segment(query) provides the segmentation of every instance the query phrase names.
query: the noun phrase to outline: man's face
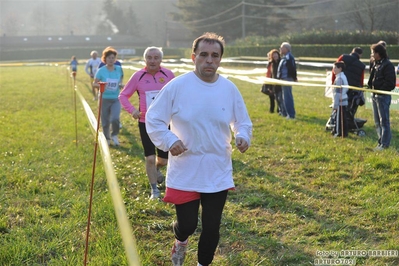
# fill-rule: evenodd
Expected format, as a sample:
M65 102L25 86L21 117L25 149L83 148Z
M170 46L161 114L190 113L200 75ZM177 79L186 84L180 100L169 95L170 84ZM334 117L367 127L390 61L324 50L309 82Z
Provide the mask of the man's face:
M197 48L196 52L192 54L192 59L194 63L195 67L195 72L199 78L206 82L212 82L216 81L216 76L217 78L216 71L220 65L221 59L221 48L219 43L215 42L211 44L211 43L200 41Z
M162 60L160 52L157 50L152 50L148 51L145 57L145 60L147 71L153 74L159 71Z
M284 55L287 54L288 51L286 47L282 46L280 48L280 53Z

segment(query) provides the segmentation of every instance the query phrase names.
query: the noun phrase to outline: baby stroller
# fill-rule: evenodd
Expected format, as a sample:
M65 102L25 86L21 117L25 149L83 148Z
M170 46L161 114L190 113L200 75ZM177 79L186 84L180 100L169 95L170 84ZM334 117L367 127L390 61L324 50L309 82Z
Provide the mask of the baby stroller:
M349 132L353 132L359 136L365 136L366 132L361 129L367 121L366 119L356 118L355 119L355 115L359 106L363 106L365 102L363 92L354 90L348 90L348 104L347 113L346 117L347 117L348 128ZM326 131L331 131L335 127L336 119L336 113L334 109L331 115L326 124Z

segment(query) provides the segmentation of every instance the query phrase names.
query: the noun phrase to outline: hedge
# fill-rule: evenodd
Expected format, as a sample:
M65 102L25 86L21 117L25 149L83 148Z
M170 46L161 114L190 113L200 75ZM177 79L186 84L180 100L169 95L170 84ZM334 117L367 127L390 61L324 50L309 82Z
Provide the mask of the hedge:
M354 47L361 47L363 50L363 59L369 58L370 54L370 45L361 44L341 45L319 45L315 44L307 45L302 44L300 45L291 44L292 46L292 54L296 57L315 57L332 58L336 58L340 55L344 53L350 53ZM226 47L225 52L225 56L230 57L244 56L249 56L266 57L267 53L272 49L278 49L280 45L264 45L266 46L244 47ZM387 48L388 54L390 58L399 59L399 45L388 45Z
M24 61L28 60L47 61L69 61L72 55L77 56L78 60L89 59L91 50L97 50L100 54L104 47L93 47L89 48L85 47L75 48L44 48L17 50L3 51L0 52L0 61ZM350 53L353 47L359 46L362 47L364 52L363 59L368 59L370 52L370 44L336 45L318 45L314 44L310 45L298 45L292 44L292 52L295 57L312 57L335 58L344 53ZM241 57L245 56L262 57L266 58L266 54L272 49L279 48L279 44L274 45L270 45L247 47L226 46L224 57ZM165 58L190 58L191 54L191 48L163 48ZM388 45L387 49L389 57L395 62L399 59L399 45ZM141 58L145 47L135 48L137 54L125 56L125 59L137 58L137 57Z

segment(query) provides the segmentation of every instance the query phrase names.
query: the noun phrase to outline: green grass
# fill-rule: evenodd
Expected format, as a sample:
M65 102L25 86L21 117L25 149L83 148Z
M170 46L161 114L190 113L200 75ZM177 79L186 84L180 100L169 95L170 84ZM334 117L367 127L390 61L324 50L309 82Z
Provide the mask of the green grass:
M371 152L377 140L370 110L359 108L358 116L369 120L364 126L367 136L362 138L352 134L346 139L334 139L324 128L330 113L330 99L324 98L324 90L320 88L294 87L297 120L289 121L268 112L268 98L259 92L259 86L233 79L242 92L254 125L254 135L251 148L244 155L234 150L233 157L234 174L237 189L229 194L221 225L221 238L213 264L218 266L265 265L312 265L318 251L365 250L399 250L399 182L398 137L399 119L396 112L391 111L392 147L381 153ZM76 146L72 84L64 66L0 67L0 265L79 265L83 263L94 146L94 137L90 129L81 104L77 105L77 123L78 141ZM148 200L149 187L145 173L143 154L137 124L122 110L121 148L111 150L114 167L137 243L142 265L171 265L169 258L173 237L171 226L175 213L172 205ZM99 153L97 159L89 253L90 265L128 265ZM87 78L81 65L77 77L77 85L97 115L96 103L92 101ZM357 257L357 265L399 265L399 258L367 258ZM188 266L196 265L196 244L201 227L192 237L186 260ZM126 80L131 75L132 71L125 71Z

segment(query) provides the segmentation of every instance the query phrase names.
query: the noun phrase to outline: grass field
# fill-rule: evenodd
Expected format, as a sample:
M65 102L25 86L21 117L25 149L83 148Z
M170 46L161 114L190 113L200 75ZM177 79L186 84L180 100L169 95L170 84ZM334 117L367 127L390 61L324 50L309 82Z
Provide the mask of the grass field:
M268 98L259 92L259 86L233 79L244 96L254 127L254 136L250 150L244 154L233 151L234 175L237 189L229 195L222 221L220 242L213 265L222 266L252 266L315 265L315 259L326 258L335 251L362 250L399 250L399 162L398 157L399 141L399 117L396 111L391 112L392 143L389 149L379 153L372 152L377 140L370 110L360 108L357 115L368 120L364 127L367 135L361 138L351 133L348 139L333 138L324 128L330 113L330 99L325 98L323 88L293 87L297 116L296 121L289 121L268 112ZM75 141L75 127L72 83L64 66L28 66L0 67L0 265L83 265L85 239L94 148L94 138L80 102L77 111L78 146ZM112 160L137 243L142 266L171 265L169 258L173 238L171 223L175 217L173 205L148 200L149 188L144 167L144 159L136 123L123 110L121 117L123 127L120 135L121 147L111 149ZM104 172L99 154L97 162L89 252L89 265L128 265L126 258ZM380 266L387 265L399 265L399 257L382 257L356 256L356 265ZM89 91L88 80L81 65L77 77L77 86L97 115L97 107ZM185 266L196 265L196 244L200 228L192 237ZM133 73L125 70L126 79Z

